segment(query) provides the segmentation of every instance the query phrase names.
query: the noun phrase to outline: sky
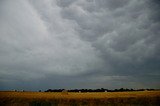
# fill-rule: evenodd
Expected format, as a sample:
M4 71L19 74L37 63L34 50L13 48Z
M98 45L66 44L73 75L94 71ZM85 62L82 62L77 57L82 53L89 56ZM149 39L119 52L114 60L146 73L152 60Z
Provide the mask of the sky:
M0 90L22 89L27 90L42 90L63 88L67 89L82 88L105 88L109 89L122 88L132 88L136 89L141 88L149 88L160 89L160 9L160 0L0 0Z

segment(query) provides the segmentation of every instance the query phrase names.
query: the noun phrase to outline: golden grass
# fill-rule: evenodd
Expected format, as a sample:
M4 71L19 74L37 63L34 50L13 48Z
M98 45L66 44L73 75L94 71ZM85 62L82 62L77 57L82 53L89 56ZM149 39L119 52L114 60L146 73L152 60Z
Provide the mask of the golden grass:
M0 91L0 98L6 97L17 98L49 98L47 99L56 98L72 98L76 99L83 98L81 99L86 98L109 98L126 97L151 97L160 96L160 91L145 91L129 92L96 92L80 93L68 92L68 94L64 94L60 92L22 92L6 91Z
M68 106L72 104L72 105L74 104L76 106L82 106L86 104L90 106L95 105L106 105L106 104L111 106L116 104L118 105L135 104L139 104L144 105L142 104L149 105L160 105L160 91L147 91L129 92L103 92L97 93L99 92L89 93L76 93L68 92L68 94L64 93L48 92L23 92L5 91L6 92L2 91L0 93L0 105L1 106L1 104L6 105L13 104L17 104L13 106L18 106L17 103L23 104L23 105L27 106L31 105L32 106L37 106L38 103L42 105L40 106L46 106L44 105L51 106L55 106L68 105ZM47 103L49 104L46 104Z

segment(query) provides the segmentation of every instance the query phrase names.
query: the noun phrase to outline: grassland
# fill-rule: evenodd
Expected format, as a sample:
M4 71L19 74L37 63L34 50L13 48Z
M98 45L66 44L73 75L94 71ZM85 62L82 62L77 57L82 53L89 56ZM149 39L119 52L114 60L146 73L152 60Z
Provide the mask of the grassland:
M148 91L128 92L114 92L88 93L71 93L73 92L65 93L45 92L21 92L5 91L1 91L0 94L0 106L160 106L160 91Z

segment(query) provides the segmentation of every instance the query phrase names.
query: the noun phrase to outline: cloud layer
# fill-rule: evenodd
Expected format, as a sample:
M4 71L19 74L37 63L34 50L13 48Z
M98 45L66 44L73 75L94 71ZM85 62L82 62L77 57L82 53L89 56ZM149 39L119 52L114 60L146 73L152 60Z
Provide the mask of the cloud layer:
M0 68L0 89L26 89L31 90L53 88L97 88L101 87L110 88L124 87L133 88L159 88L160 83L160 39L159 35L160 21L159 8L160 2L157 0L120 0L47 0L43 1L33 0L15 0L14 2L10 0L1 0L0 3Z

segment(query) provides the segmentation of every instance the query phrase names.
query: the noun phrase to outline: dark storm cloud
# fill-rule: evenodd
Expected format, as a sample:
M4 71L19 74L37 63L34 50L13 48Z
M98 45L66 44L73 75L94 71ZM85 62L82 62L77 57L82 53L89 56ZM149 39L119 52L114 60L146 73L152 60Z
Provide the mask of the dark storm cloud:
M147 87L153 87L158 88L159 82L160 70L160 42L160 34L159 27L160 29L159 0L77 0L44 0L46 1L28 0L20 1L2 0L0 4L0 81L1 89L19 88L28 89L36 89L41 88L45 89L53 87L56 88L87 88L94 87L92 88L105 87L111 88L124 87L134 88Z

